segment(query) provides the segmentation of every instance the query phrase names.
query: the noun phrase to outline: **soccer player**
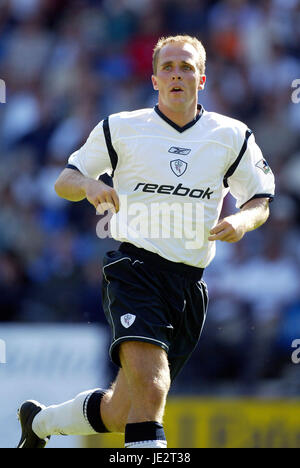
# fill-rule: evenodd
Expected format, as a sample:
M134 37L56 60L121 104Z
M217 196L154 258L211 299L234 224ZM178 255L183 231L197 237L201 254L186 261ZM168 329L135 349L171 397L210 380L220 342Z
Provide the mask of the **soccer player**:
M70 156L67 167L63 170L55 185L57 195L73 202L86 198L97 210L110 207L113 212L114 238L122 242L118 251L107 252L103 261L103 304L112 335L110 358L120 367L115 381L109 389L92 389L79 394L74 399L61 404L47 407L33 401L25 401L19 411L22 433L19 448L43 448L51 435L86 435L104 432L125 432L125 448L165 448L167 444L163 426L164 411L170 385L190 356L198 342L206 316L208 301L207 288L202 278L204 270L214 258L216 241L237 242L248 232L261 226L269 217L269 201L274 197L274 176L255 141L252 131L242 122L204 109L198 102L198 92L204 90L206 52L200 41L189 36L161 38L154 49L152 84L158 92L158 103L157 107L115 114L100 122L91 133L83 147ZM224 197L229 190L235 198L238 212L219 220ZM157 206L173 208L173 217L169 215L169 235L157 235L166 225L161 216L157 216ZM113 176L114 188L98 180L100 175L108 172ZM129 215L137 209L143 207L139 222L129 222Z

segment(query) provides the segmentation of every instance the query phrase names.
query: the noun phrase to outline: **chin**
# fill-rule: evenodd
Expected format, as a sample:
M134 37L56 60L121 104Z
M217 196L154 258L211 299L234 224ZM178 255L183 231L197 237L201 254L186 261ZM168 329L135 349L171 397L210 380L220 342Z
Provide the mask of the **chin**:
M176 97L172 99L169 100L169 104L173 106L186 106L187 104L187 103L186 99L182 96L180 97Z

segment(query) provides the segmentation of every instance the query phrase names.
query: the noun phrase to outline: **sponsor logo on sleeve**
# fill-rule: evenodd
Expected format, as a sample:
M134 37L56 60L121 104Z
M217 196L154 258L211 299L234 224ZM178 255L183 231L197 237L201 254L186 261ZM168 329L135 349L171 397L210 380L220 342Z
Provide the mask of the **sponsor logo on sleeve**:
M261 160L257 162L255 166L261 169L264 173L265 174L271 173L271 169L266 160L265 159L261 159Z

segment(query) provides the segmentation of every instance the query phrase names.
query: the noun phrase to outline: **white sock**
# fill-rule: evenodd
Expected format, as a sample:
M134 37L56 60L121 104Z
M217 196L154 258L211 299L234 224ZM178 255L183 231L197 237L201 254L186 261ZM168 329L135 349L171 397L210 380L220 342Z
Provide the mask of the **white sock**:
M70 400L59 405L54 405L47 407L38 413L35 417L32 424L32 429L39 438L43 439L48 436L55 435L86 435L97 434L90 424L87 418L86 410L89 397L98 389L93 389L80 393L72 400Z
M167 448L167 442L162 440L151 440L147 441L142 441L129 443L125 444L125 448Z

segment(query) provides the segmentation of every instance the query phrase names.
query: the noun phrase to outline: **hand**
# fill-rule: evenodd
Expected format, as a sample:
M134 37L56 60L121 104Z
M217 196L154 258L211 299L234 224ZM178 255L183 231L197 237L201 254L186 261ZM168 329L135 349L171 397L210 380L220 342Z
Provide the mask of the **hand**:
M225 218L219 221L217 225L213 229L209 230L211 235L208 238L209 241L214 241L219 240L225 242L233 243L234 242L238 242L244 236L247 231L243 223L239 223L237 217L234 215Z
M110 210L115 213L117 213L120 207L119 202L119 198L115 189L107 185L101 181L96 181L92 179L88 179L85 182L84 188L86 195L87 200L94 206L99 214L103 214L105 211Z

